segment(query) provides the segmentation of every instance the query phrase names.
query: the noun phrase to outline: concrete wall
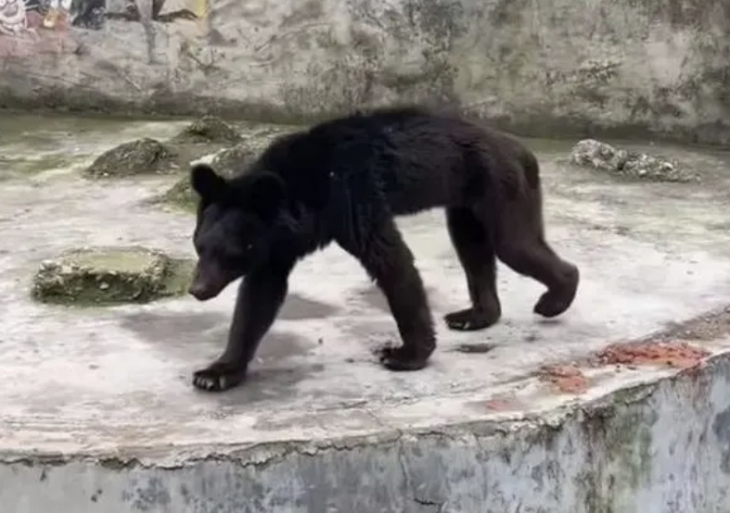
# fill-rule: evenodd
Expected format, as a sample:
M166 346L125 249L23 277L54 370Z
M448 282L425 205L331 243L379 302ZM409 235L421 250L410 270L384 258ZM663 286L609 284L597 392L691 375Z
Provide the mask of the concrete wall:
M600 128L628 132L649 130L657 135L724 144L730 140L730 4L725 0L299 0L168 0L156 17L152 15L152 0L123 0L75 0L52 29L42 26L49 0L0 0L0 19L8 20L26 2L28 26L5 24L0 39L0 106L20 108L43 106L188 114L204 110L271 119L312 118L366 104L419 99L455 100L519 132L537 135L588 131ZM81 10L95 3L101 7L87 16ZM139 13L128 20L119 19L122 12ZM187 8L182 17L169 14Z
M420 434L399 432L327 443L282 443L245 449L225 448L226 453L185 462L185 448L168 448L177 458L162 455L79 458L61 456L47 461L30 457L0 465L0 502L5 512L22 513L57 511L80 513L206 513L307 513L393 513L727 513L730 499L730 362L726 355L717 357L704 369L612 393L599 401L530 420L435 428ZM167 457L175 463L161 464Z

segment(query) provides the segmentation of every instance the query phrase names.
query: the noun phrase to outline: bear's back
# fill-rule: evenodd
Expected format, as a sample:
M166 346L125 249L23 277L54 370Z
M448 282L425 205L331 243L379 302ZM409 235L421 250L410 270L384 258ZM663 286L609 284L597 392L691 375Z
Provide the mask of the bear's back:
M398 107L376 110L369 113L357 113L318 124L307 130L281 137L270 145L260 157L254 167L278 174L286 184L291 199L317 209L323 208L342 194L348 194L348 202L365 203L372 208L382 204L396 215L414 212L430 207L460 204L474 184L483 184L491 168L509 168L520 148L519 143L503 134L456 115L434 112L420 107Z

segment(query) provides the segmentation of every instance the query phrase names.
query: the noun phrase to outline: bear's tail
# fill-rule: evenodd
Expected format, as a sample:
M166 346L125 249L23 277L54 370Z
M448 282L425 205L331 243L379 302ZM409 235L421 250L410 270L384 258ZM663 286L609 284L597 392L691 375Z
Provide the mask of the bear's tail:
M542 192L539 163L536 156L530 151L525 150L522 155L522 165L525 183L525 192L529 198L540 225L540 231L544 230L543 226L542 199Z

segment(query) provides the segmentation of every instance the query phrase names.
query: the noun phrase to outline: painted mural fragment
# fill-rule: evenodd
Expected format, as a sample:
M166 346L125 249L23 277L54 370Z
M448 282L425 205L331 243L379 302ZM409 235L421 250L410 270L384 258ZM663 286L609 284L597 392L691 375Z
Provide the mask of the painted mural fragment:
M111 9L107 12L106 17L110 19L122 19L128 21L133 21L142 22L147 18L157 22L168 23L181 19L194 21L204 18L207 12L207 0L124 0L124 4L121 8Z
M0 58L19 57L27 57L40 54L74 53L79 48L78 37L83 31L100 31L105 29L107 23L137 22L145 25L145 31L151 34L154 30L151 24L157 23L166 25L181 20L197 22L205 19L208 12L208 0L0 0Z
M26 6L24 0L0 0L0 35L7 36L18 36L24 34L28 28L28 20Z
M23 57L47 53L67 53L75 51L78 46L70 32L69 27L99 30L103 27L105 0L0 0L0 57Z

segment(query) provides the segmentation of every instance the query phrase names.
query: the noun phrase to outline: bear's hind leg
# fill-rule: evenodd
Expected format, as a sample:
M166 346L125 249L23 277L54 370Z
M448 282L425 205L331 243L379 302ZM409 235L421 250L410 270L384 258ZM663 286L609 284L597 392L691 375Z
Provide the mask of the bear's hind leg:
M447 225L450 237L466 275L468 289L472 307L467 309L447 314L444 319L450 329L464 331L484 329L496 323L502 314L496 287L496 257L492 236L485 225L480 221L470 209L459 207L446 208Z
M386 368L396 371L412 371L424 368L436 345L436 338L431 314L421 277L414 264L414 258L391 217L376 223L369 223L366 235L356 242L349 237L345 239L338 238L338 243L349 253L356 257L384 294L397 325L403 344L398 347L387 347L381 350L381 362Z
M541 195L539 189L534 189L525 194L511 199L503 198L499 211L497 242L497 256L517 273L531 277L545 285L548 290L540 297L533 310L536 313L548 318L560 315L569 308L575 297L579 281L579 270L575 265L560 258L545 240L542 216Z

